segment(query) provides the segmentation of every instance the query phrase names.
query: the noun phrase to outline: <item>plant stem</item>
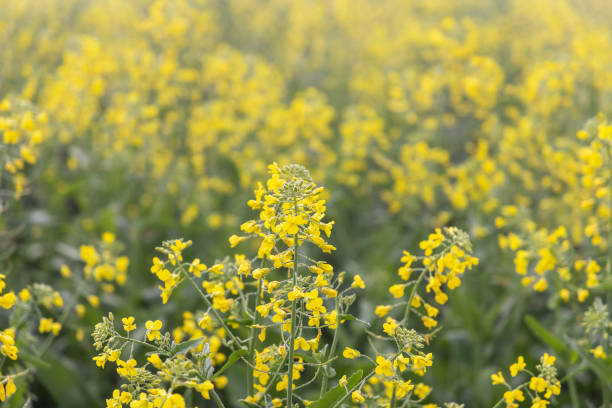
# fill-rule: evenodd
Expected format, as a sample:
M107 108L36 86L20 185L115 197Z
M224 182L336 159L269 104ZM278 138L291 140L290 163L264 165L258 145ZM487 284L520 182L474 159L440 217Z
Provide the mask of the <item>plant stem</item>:
M396 408L396 401L397 403L396 396L396 384L394 384L393 387L392 392L392 396L390 404L390 408Z
M288 375L287 388L287 405L289 408L293 408L292 397L293 399L293 376L294 354L294 348L296 327L296 309L297 299L293 299L291 307L291 326L288 361L288 370L287 377ZM297 287L298 261L298 237L299 231L294 236L294 248L293 281L293 288ZM298 212L297 198L294 200L296 216Z
M225 408L225 407L222 401L219 396L214 389L210 391L213 397L219 408Z
M115 338L121 340L141 345L145 347L153 349L157 349L157 347L152 344L147 343L136 339L126 337L117 335Z
M425 267L417 279L416 282L413 287L409 298L406 307L402 322L407 322L408 318L410 314L411 306L411 304L418 288L426 272L426 271Z
M259 305L262 291L263 283L263 277L259 279L259 283L256 296L254 310L254 320L250 330L248 350L248 359L251 364L255 365L254 357L255 337L255 326L258 322L258 315L257 308ZM247 369L247 395L252 395L253 391L254 377L254 371L251 369ZM261 267L264 268L265 258L262 258Z
M327 350L324 361L328 361L330 356L333 354L336 346L337 345L338 333L340 329L339 321L335 330L333 338L331 347ZM321 386L320 395L320 399L324 395L327 390L328 380L328 376L326 371L324 368L323 373L323 378ZM336 312L339 316L339 311L341 300L336 300Z
M572 406L572 408L580 408L580 406L577 393L575 381L572 377L568 381L570 395Z

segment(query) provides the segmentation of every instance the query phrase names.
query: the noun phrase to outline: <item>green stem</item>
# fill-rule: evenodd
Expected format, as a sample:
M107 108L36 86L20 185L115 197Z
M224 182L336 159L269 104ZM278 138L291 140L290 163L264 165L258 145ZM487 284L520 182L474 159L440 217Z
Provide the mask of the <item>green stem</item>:
M573 378L569 378L568 381L570 395L572 406L572 408L580 408L580 406L577 393L575 381Z
M293 404L292 400L293 396L293 376L294 354L294 350L296 326L296 309L297 299L293 299L291 307L291 326L288 361L288 370L287 377L288 375L287 388L287 405L289 408L293 408ZM297 287L298 261L298 236L299 230L294 236L294 253L293 276L292 278L293 282L293 288ZM297 200L294 200L296 216L298 212Z
M423 270L417 279L413 287L409 298L406 307L402 322L407 322L408 318L410 314L411 306L411 304L416 294L417 289L425 275L427 270L423 268Z
M393 387L392 392L392 396L390 406L390 408L396 408L396 401L397 403L396 396L396 384L394 384Z
M324 361L327 362L329 358L333 353L337 344L338 334L340 329L340 325L338 324L335 330L333 338L331 347L327 350ZM324 395L327 390L328 380L329 378L325 369L323 371L323 378L321 386L320 395L320 399ZM336 312L339 316L339 311L341 300L336 300Z
M129 342L153 349L158 349L158 347L157 347L152 344L148 343L135 339L117 335L115 338L121 340L128 342Z
M217 404L219 408L225 408L225 407L222 401L219 396L216 392L215 390L211 390L211 395L212 393L213 398Z
M248 359L251 363L251 364L255 365L254 357L255 337L255 326L258 322L258 315L257 308L259 305L262 291L263 283L263 278L260 278L255 301L254 312L254 320L250 330L248 350ZM247 395L252 395L254 390L253 386L254 382L254 373L252 369L247 369ZM265 258L263 258L261 262L261 267L264 268Z
M602 384L603 396L603 401L602 408L609 408L611 405L611 400L610 391L606 383L606 379L603 377L601 377L600 380Z

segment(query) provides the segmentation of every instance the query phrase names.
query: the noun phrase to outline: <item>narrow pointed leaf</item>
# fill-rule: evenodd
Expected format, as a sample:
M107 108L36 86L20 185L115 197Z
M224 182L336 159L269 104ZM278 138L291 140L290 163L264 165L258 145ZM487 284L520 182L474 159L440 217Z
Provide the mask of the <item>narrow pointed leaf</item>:
M244 356L248 354L248 351L244 349L240 349L233 352L229 357L226 362L215 374L212 378L216 378L225 371L229 368L237 361Z
M543 326L531 315L527 315L524 319L526 324L533 334L553 349L555 353L562 354L566 349L565 343Z
M327 408L332 406L346 396L347 392L346 390L349 390L358 384L361 379L364 371L360 370L356 372L348 379L346 388L339 385L331 389L320 399L311 404L309 408Z
M200 338L193 339L185 341L175 345L174 350L174 355L179 355L184 354L188 351L200 345L204 339L204 337L200 337Z

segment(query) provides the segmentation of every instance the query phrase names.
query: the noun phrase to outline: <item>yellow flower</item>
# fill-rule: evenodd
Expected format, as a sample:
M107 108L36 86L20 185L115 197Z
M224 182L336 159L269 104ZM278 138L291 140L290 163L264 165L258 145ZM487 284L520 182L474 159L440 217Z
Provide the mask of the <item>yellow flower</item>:
M343 357L347 358L348 359L352 359L356 358L360 356L360 352L357 350L348 347L347 346L343 352Z
M60 269L60 274L63 276L61 277L70 278L72 275L72 273L70 269L66 264L62 265Z
M231 248L232 248L236 247L239 243L247 239L247 237L242 236L238 236L234 234L235 235L230 236L229 239L230 244Z
M213 273L218 275L222 275L223 273L224 265L222 264L214 264L209 270L210 273Z
M395 298L399 298L404 296L404 294L405 286L402 284L394 284L396 285L392 285L389 289L389 291Z
M101 355L93 357L93 359L96 363L96 366L103 368L104 368L107 360L107 356L104 354Z
M123 318L122 319L123 326L125 331L128 332L135 330L136 328L135 323L134 325L135 318L130 316L131 317L127 317Z
M299 350L297 349L301 348L305 351L311 350L310 349L310 345L303 337L299 337L295 339L294 348L294 350Z
M505 380L500 370L497 374L492 374L491 377L493 386L494 385L501 384L505 384Z
M601 359L605 359L607 356L603 349L601 345L598 346L590 350L590 353L592 353L594 357Z
M545 278L541 278L534 284L533 289L538 292L542 292L547 290L548 286L547 282Z
M393 318L389 317L387 317L386 321L383 325L383 328L384 332L390 336L394 336L396 328L398 327L397 323Z
M10 309L14 304L16 300L16 297L13 291L10 292L5 294L1 296L0 297L0 307L4 308L5 309Z
M160 369L161 369L162 365L162 361L158 354L156 353L152 353L147 359L147 361L151 363L155 368Z
M427 316L422 316L422 320L425 327L429 329L431 329L437 326L437 321L434 319Z
M432 353L428 353L424 356L422 356L418 355L413 357L413 366L416 373L422 375L425 373L427 367L429 367L433 365L432 358L433 357Z
M555 364L556 357L548 354L549 353L546 353L542 355L540 359L543 364L552 366L553 365Z
M6 396L7 398L14 394L16 392L16 388L17 389L12 377L9 377L6 384L5 388L6 392Z
M99 305L100 301L98 296L94 295L89 295L87 298L92 307L97 308Z
M431 391L431 387L423 383L419 383L415 388L414 394L420 399L422 399L426 397L430 392Z
M353 282L351 285L351 287L356 288L365 288L365 284L360 275L355 275L354 278Z
M199 258L195 258L190 265L188 271L193 274L197 277L201 277L201 272L206 270L207 269L207 265L203 264L200 263L200 259Z
M509 405L517 401L521 402L525 400L524 395L522 391L517 389L518 390L506 391L503 396L507 404Z
M391 310L392 306L388 305L378 305L375 309L375 314L380 317L383 317L387 315L390 310Z
M80 257L88 266L92 266L98 263L100 259L100 257L98 253L94 247L89 245L82 245L80 248Z
M185 402L181 394L173 394L166 398L166 399L162 407L163 408L185 408Z
M135 359L129 359L127 362L119 359L117 361L117 373L122 376L128 377L132 377L136 375L137 373L135 366L136 367L137 363Z
M291 290L288 294L288 300L293 302L294 301L297 299L303 298L304 296L304 294L301 289L297 286L295 286L292 291Z
M510 372L512 377L514 377L521 371L526 367L523 356L519 356L516 363L512 364L510 367Z
M200 392L205 399L210 399L210 397L209 392L214 389L214 386L212 382L208 380L204 381L204 382L199 384L195 387L196 391Z
M532 402L531 408L546 408L546 407L550 402L544 399L540 399L539 397L536 397Z
M260 279L268 274L270 270L268 269L270 268L258 268L252 271L252 275L254 279Z
M391 361L386 359L382 356L378 355L376 358L376 361L377 365L375 369L375 373L379 375L383 375L389 377L393 376L393 370L392 363Z
M357 391L352 392L351 397L352 402L355 403L361 403L365 402L365 399L358 389Z
M147 332L147 337L149 341L153 341L155 339L159 339L161 336L160 331L162 327L162 323L160 320L152 321L148 320L145 324L145 325Z
M545 391L547 384L545 379L540 377L531 377L529 385L529 388L540 393Z

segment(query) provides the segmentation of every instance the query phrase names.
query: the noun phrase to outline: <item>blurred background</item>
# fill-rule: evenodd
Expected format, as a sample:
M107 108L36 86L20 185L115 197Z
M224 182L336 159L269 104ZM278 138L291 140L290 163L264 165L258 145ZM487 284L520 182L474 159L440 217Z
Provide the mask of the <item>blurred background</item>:
M226 240L252 214L246 203L258 181L265 181L268 163L299 163L309 168L315 182L329 190L328 215L335 223L331 241L338 249L327 259L337 270L360 274L369 286L369 298L361 298L355 309L367 320L375 305L385 301L403 249L416 249L432 228L451 224L469 231L481 266L470 272L442 310L442 330L431 346L437 362L425 378L434 388L433 401L457 400L469 407L491 407L503 391L490 386L490 374L514 362L519 353L534 359L548 348L525 326L523 314L530 313L553 330L564 331L554 285L544 294L522 287L511 254L500 245L509 230L566 227L576 249L585 246L584 228L595 210L576 210L582 190L576 190L575 133L597 112L609 113L612 94L612 6L606 0L464 0L460 1L352 0L0 0L0 100L10 101L0 111L32 112L42 136L31 152L2 148L8 161L13 153L26 162L23 171L2 173L2 264L10 287L20 288L33 281L50 282L70 302L75 280L59 271L65 263L76 273L85 266L79 256L79 245L99 243L102 232L114 232L119 253L130 258L125 284L84 290L87 302L76 301L81 308L51 349L57 371L39 371L30 387L38 397L35 406L102 406L118 380L112 369L100 370L92 360L91 327L109 311L141 321L155 316L180 332L185 310L196 310L198 301L189 290L178 292L170 303L162 307L155 277L149 271L155 247L163 240L182 237L195 242L189 253L209 263L232 253ZM577 388L585 405L600 404L600 384L587 372L577 377ZM221 393L230 401L241 385L240 372L229 370L230 385ZM364 344L363 332L344 335ZM519 213L512 226L505 220ZM14 407L24 404L15 396Z

